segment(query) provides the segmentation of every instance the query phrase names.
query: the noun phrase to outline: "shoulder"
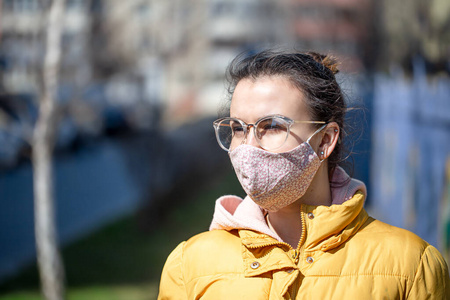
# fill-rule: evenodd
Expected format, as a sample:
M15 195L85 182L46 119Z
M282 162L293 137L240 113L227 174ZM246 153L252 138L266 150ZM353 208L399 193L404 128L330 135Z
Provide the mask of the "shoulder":
M220 254L224 251L231 252L240 250L241 240L236 230L231 231L221 230L213 230L211 231L203 232L193 236L186 241L181 242L172 252L169 256L175 256L183 260L186 255L190 259L195 258L195 256L204 256L205 253L210 252Z
M242 243L236 230L231 231L219 230L211 230L213 231L204 232L196 235L181 244L174 251L179 251L179 261L182 269L189 273L184 276L192 278L220 273L237 273L242 271Z
M214 259L228 257L238 254L241 258L241 248L242 244L236 229L232 231L220 230L211 230L213 231L204 232L194 236L185 242L184 249L184 256L188 256L191 259Z
M360 230L359 234L361 238L369 238L375 243L381 246L390 248L391 247L401 247L403 251L400 252L409 251L414 252L418 255L421 255L425 250L430 245L420 237L408 230L393 226L378 220L369 217L364 227Z
M195 235L186 241L181 242L169 255L164 266L163 275L166 273L178 274L179 278L184 278L183 280L220 273L235 272L240 272L242 268L242 259L241 250L242 244L238 235L237 231L214 230ZM175 275L170 276L175 278Z
M185 251L197 251L208 250L212 249L221 248L225 246L229 247L233 247L240 246L241 243L237 230L228 231L224 230L213 230L198 234L192 237L186 241L185 246Z
M373 270L381 274L386 274L388 273L400 275L413 281L419 268L437 269L446 270L447 267L440 253L432 246L415 234L407 230L390 225L372 218L369 218L365 225L355 236L355 243L359 245L364 245L364 250L360 255L371 265Z
M378 256L386 259L384 261L390 265L389 271L393 274L397 274L402 276L410 282L410 287L407 294L408 299L450 299L450 280L448 267L441 253L433 246L428 243L412 232L374 220L367 228L367 233L375 238L379 241L378 249L383 249L384 255ZM380 273L382 269L386 270L385 265L377 268Z

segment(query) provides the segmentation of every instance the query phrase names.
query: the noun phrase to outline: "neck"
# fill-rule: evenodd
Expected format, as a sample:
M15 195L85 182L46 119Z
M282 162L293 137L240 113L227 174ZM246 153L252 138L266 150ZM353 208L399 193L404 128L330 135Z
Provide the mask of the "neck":
M301 205L303 204L317 206L321 205L330 206L332 201L327 165L325 162L319 169L310 186L304 196L292 204L285 207L275 212L269 212L267 220L270 228L277 233L280 238L287 243L292 246L292 248L297 249L300 247L299 243L301 238L302 230L302 222L300 217Z

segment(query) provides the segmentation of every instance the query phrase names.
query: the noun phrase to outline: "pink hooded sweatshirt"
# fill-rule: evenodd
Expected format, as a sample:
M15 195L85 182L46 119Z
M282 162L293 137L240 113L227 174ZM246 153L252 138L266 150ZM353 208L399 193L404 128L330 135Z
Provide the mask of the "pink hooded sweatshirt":
M209 229L211 230L222 229L226 230L241 229L248 229L266 234L281 242L284 242L278 235L269 228L265 220L266 211L260 207L248 196L243 199L237 196L231 195L225 195L216 200L215 209L212 222ZM345 182L346 184L342 186L331 188L332 198L332 205L339 205L352 198L357 191L362 191L366 196L366 188L363 182L350 178L342 168L337 167L334 172L332 178L332 182Z

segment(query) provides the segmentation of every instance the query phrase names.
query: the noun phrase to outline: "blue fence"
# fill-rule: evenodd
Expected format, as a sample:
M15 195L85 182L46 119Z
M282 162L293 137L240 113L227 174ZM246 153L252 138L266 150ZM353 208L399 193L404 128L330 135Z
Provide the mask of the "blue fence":
M394 72L389 75L376 75L374 82L371 173L371 189L370 193L372 213L379 219L388 223L411 230L430 243L445 251L444 240L449 235L446 231L448 199L445 195L446 185L446 164L450 157L450 80L446 77L427 77L423 63L415 61L413 77L408 77L400 72Z

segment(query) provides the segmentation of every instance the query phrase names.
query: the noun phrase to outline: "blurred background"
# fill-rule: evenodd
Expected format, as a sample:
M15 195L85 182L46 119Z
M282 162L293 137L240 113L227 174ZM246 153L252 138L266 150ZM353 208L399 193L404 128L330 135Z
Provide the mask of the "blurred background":
M62 59L57 97L59 120L54 158L57 230L66 270L69 299L156 299L161 269L168 254L181 241L196 233L207 230L213 213L215 199L224 194L244 194L235 178L227 154L216 144L212 123L227 103L224 75L226 67L233 57L244 51L251 53L267 47L281 46L332 54L341 61L338 79L346 93L349 106L359 108L349 113L351 158L349 172L368 185L367 209L378 219L413 231L439 249L450 262L450 1L443 0L67 0L63 28ZM0 299L40 299L34 236L32 174L30 141L37 116L42 80L42 65L45 52L45 28L50 0L0 0Z

